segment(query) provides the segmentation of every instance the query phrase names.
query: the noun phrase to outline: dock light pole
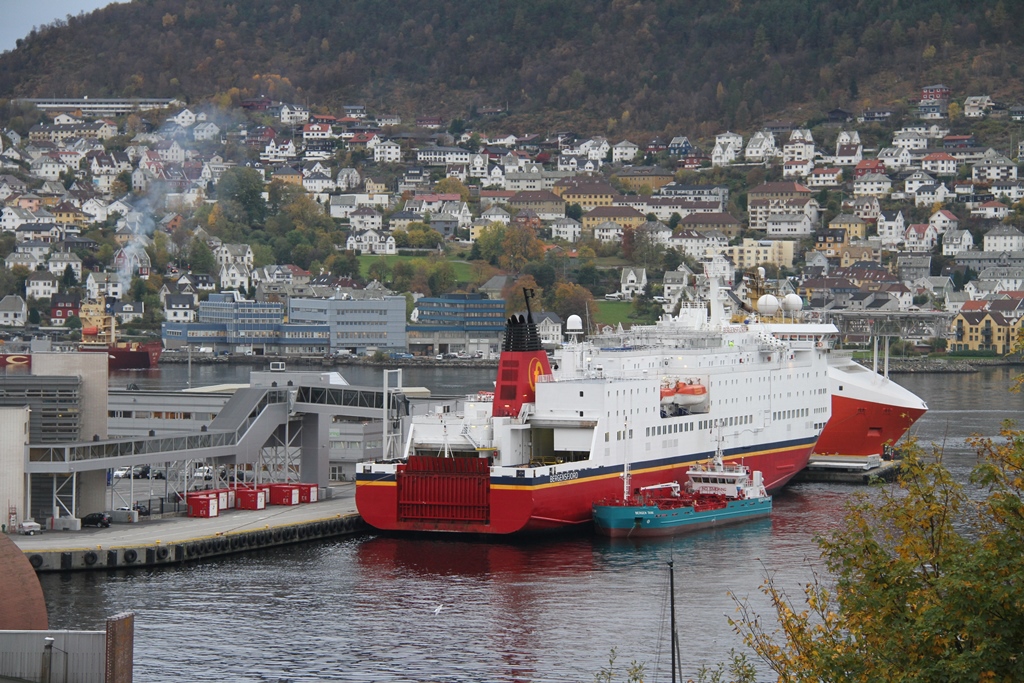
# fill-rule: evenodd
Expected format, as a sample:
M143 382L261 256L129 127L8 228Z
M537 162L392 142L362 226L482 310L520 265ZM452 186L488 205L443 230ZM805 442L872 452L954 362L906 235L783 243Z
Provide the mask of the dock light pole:
M63 666L63 677L60 683L67 683L68 677L68 661L69 655L67 651L54 645L55 640L52 636L48 636L43 639L46 643L44 647L47 653L47 662L48 666L47 677L47 683L52 683L52 674L53 670L52 663L52 658L53 650L57 650L63 654L64 661Z

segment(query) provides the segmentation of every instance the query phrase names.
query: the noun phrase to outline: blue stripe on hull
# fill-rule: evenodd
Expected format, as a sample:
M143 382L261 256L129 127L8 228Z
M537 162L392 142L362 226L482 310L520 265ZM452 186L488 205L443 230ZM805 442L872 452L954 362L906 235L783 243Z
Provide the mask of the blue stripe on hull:
M599 533L612 537L628 537L632 538L676 535L706 528L745 521L768 516L772 508L772 499L730 501L724 509L696 512L690 507L662 510L655 506L594 506L594 524Z

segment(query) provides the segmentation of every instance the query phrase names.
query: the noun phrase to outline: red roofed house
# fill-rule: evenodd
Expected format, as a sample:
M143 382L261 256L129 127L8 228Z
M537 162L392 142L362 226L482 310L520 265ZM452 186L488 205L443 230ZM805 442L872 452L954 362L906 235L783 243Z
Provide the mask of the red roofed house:
M858 162L854 169L854 179L870 174L886 174L887 170L884 162L876 159L866 159Z
M921 162L922 169L927 172L937 175L952 176L956 174L958 165L958 160L951 155L945 152L937 152L925 156Z

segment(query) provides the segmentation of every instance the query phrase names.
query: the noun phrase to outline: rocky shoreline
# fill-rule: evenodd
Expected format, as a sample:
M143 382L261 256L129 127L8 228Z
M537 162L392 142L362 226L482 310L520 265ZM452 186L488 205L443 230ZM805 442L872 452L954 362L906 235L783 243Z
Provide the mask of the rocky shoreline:
M942 374L971 373L977 372L984 367L1011 366L1023 366L1024 362L1020 360L1012 360L1000 358L918 358L916 359L890 359L889 366L889 374L932 373Z
M195 364L222 364L249 365L256 368L269 367L270 362L283 360L290 366L329 368L333 367L357 365L384 367L476 367L480 368L495 367L498 360L480 359L450 359L438 360L433 357L391 358L376 360L372 357L288 357L236 355L218 356L194 353L191 361ZM928 373L943 374L957 374L978 372L980 368L1000 366L1024 366L1024 360L997 358L924 358L890 359L888 371L892 374ZM186 353L164 353L160 359L160 364L181 364L189 362ZM870 361L861 361L865 366L870 367Z

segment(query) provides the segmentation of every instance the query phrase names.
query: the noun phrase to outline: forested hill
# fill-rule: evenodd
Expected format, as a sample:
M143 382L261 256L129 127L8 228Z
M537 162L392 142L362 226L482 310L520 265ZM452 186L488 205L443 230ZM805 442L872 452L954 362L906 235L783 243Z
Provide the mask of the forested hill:
M894 104L913 96L921 85L944 81L957 95L988 94L1004 99L1016 96L1020 42L1005 0L515 0L351 0L139 0L76 17L33 33L0 58L0 96L179 96L191 101L218 95L226 97L261 93L277 99L324 104L363 103L377 112L463 116L475 106L507 107L514 123L626 131L692 130L698 124L739 127L787 111Z

